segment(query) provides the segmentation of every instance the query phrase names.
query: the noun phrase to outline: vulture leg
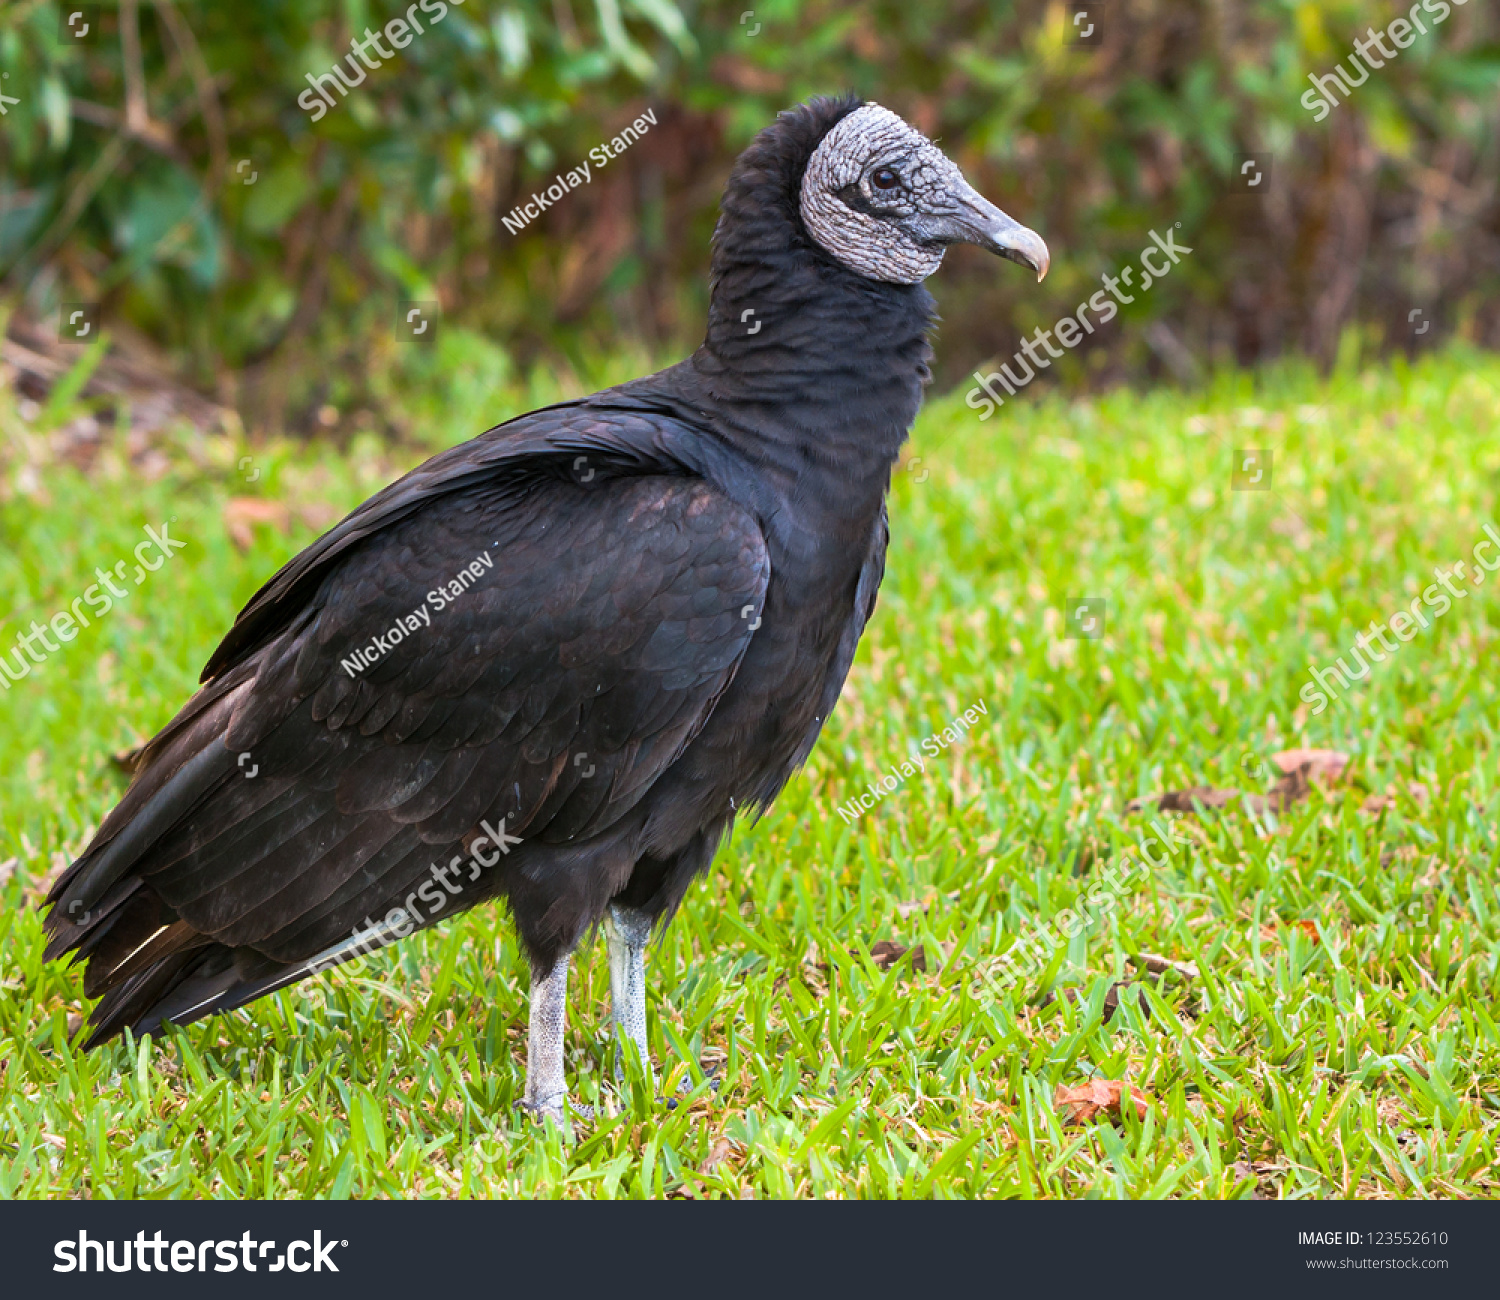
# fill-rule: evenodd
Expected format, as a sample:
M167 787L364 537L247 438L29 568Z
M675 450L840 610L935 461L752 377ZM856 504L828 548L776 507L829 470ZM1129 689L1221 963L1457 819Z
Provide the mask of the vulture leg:
M616 1074L623 1077L623 1056L626 1040L633 1042L638 1050L642 1068L654 1085L654 1078L648 1053L646 1029L646 994L644 956L652 928L652 919L648 914L613 903L605 919L611 987L612 1013L622 1055Z
M566 1094L564 1062L564 1044L566 1020L566 996L571 953L562 955L548 973L533 968L530 995L527 1075L524 1107L540 1119L550 1117L563 1125Z

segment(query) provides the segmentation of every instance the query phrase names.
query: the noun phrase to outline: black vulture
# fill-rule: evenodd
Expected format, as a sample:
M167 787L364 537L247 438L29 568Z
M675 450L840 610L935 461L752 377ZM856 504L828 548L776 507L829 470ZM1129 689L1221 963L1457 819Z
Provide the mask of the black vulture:
M707 339L688 360L631 383L525 414L434 457L366 502L272 577L247 604L203 671L201 688L142 752L131 787L48 895L48 956L85 960L93 1046L130 1027L139 1035L239 1006L489 899L506 899L532 967L526 1105L538 1115L564 1116L563 1028L570 953L599 924L607 933L615 1030L646 1059L643 952L740 814L760 815L808 755L839 694L884 573L890 476L927 384L934 301L923 286L951 243L974 243L1045 274L1046 244L979 195L936 147L886 108L848 97L809 100L761 131L732 167L713 241Z

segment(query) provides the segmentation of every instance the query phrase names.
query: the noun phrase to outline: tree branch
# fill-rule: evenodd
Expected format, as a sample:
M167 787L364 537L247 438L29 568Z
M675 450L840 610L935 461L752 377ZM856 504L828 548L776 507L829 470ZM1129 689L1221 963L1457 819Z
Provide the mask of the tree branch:
M194 84L195 93L209 142L210 162L206 185L210 192L216 192L224 177L228 160L227 134L213 74L208 67L192 29L170 0L153 0L158 13L186 64Z

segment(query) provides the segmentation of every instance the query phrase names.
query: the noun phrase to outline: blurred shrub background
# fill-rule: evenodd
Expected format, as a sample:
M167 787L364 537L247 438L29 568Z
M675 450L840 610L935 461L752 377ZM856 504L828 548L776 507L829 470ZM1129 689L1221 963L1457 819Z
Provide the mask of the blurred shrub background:
M589 356L629 350L666 361L697 344L706 305L707 248L719 193L735 153L781 109L810 94L850 90L888 105L937 139L987 195L1049 239L1055 270L1040 289L971 249L955 250L937 286L944 313L938 384L957 384L982 360L1015 351L1019 334L1055 321L1175 222L1192 256L1058 368L1063 382L1097 384L1135 375L1190 379L1208 365L1302 351L1328 364L1341 346L1411 348L1456 333L1488 346L1500 341L1500 14L1491 0L1468 0L1318 124L1299 99L1365 33L1405 11L1366 0L1105 0L1100 48L1069 47L1062 1L749 0L723 7L659 0L465 0L314 124L296 98L361 35L405 11L395 0L123 0L96 8L97 41L62 42L58 3L6 0L0 11L0 88L12 101L0 123L0 301L14 338L54 337L62 302L97 301L116 346L236 410L257 430L338 431L352 420L403 429L394 387L424 375L466 374L476 397L535 363L586 374ZM516 235L500 218L650 106L659 122L643 140ZM444 315L437 350L395 344L396 307L402 299L440 300ZM1231 179L1244 152L1273 156L1270 191L1261 199L1236 196ZM1407 322L1414 308L1434 324L1424 338Z

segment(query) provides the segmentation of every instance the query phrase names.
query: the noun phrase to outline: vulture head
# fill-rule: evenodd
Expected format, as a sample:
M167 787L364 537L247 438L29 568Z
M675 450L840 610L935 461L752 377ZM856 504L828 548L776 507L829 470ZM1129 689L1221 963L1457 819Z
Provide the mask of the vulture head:
M873 103L864 103L838 119L812 151L801 180L799 212L810 235L828 254L860 275L891 284L917 284L937 271L947 245L971 243L1035 270L1040 281L1051 263L1047 246L1038 234L1015 221L969 186L957 167L933 143L891 111Z

